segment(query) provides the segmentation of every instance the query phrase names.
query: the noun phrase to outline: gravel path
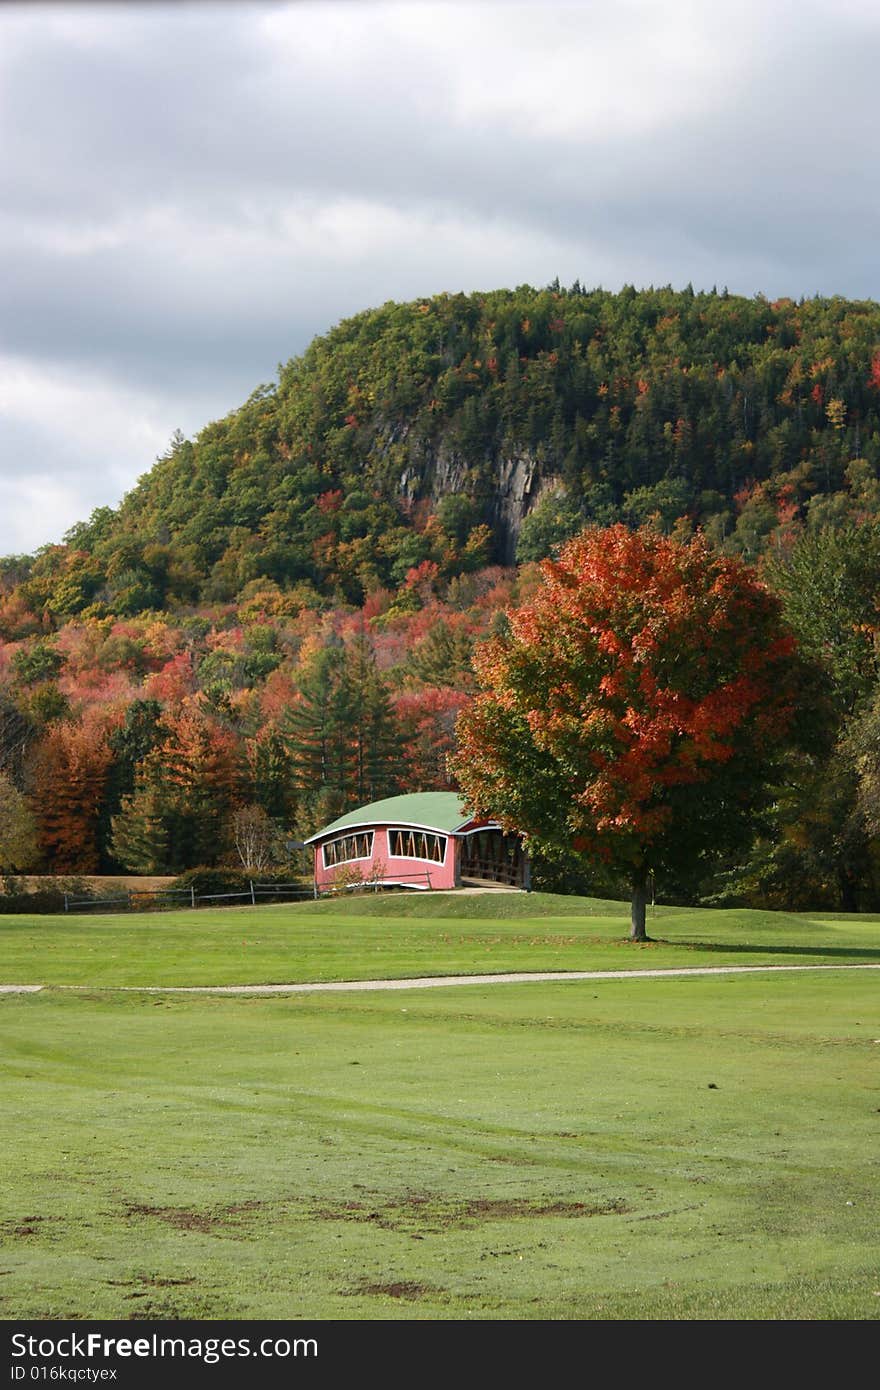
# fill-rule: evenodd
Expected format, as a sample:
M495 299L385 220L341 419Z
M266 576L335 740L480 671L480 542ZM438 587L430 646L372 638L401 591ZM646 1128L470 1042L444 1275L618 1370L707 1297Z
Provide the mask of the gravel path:
M215 986L57 986L66 989L104 990L112 992L184 993L232 995L259 995L419 989L509 983L588 981L596 982L625 979L683 977L804 971L880 970L880 963L843 965L827 964L727 966L591 971L555 971L438 976L383 980L361 980L337 982ZM33 993L45 988L40 985L0 985L0 993Z
M875 965L735 966L630 970L533 972L417 977L405 979L270 985L194 987L176 987L171 991L149 986L149 992L175 992L225 994L278 994L421 989L508 983L587 981L677 977L741 973L763 973L800 970L836 970L859 969L880 970L880 964Z

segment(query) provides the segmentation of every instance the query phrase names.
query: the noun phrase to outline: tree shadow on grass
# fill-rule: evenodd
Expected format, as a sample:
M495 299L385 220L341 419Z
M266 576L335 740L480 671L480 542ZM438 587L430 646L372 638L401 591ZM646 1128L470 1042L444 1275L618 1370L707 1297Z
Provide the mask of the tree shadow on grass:
M665 945L682 947L712 953L810 957L830 958L880 964L880 948L867 948L836 946L826 946L771 945L760 943L733 943L705 942L697 940L674 940L651 938Z

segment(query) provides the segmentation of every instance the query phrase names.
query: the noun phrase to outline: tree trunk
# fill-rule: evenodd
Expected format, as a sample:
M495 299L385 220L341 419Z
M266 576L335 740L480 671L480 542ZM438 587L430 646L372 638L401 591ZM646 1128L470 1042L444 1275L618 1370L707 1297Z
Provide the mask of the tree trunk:
M630 941L645 941L649 939L646 932L646 914L648 869L645 863L639 865L634 869L632 879L631 924Z

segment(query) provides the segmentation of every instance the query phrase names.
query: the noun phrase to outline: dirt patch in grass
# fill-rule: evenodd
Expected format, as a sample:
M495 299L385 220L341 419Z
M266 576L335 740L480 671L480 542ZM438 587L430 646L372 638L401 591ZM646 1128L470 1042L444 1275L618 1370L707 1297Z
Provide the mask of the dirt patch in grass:
M163 1207L140 1204L129 1204L125 1210L125 1216L130 1219L137 1217L152 1217L180 1230L195 1231L203 1233L214 1233L236 1227L235 1218L248 1214L262 1208L265 1204L255 1200L232 1205L213 1211L200 1211L176 1207Z
M186 1308L182 1308L174 1303L160 1298L149 1300L145 1303L140 1303L124 1315L128 1321L171 1321L187 1320L197 1315L189 1313ZM147 1297L146 1293L142 1296Z
M223 1218L217 1214L194 1211L183 1208L163 1207L136 1204L127 1206L125 1214L128 1218L139 1217L153 1217L179 1230L191 1230L203 1232L212 1232L219 1224L223 1224Z
M9 1239L24 1239L28 1237L41 1234L40 1226L49 1219L41 1215L30 1215L5 1221L0 1223L0 1236Z
M443 1291L433 1286L414 1281L400 1281L387 1283L362 1281L356 1285L341 1291L344 1296L355 1296L359 1295L382 1296L412 1301L418 1300L428 1296L439 1296Z
M387 1230L427 1229L437 1231L478 1225L484 1222L545 1217L574 1218L627 1214L631 1210L623 1199L616 1198L603 1202L589 1202L524 1198L480 1198L452 1199L429 1193L409 1193L398 1199L373 1204L351 1201L315 1208L310 1215L320 1220L368 1223Z
M193 1285L196 1281L194 1276L176 1278L154 1275L140 1275L128 1280L107 1280L108 1287L117 1287L137 1289L161 1288ZM142 1293L133 1293L126 1296L131 1298L144 1296Z
M578 1217L626 1213L629 1209L621 1199L614 1199L610 1202L596 1204L566 1201L539 1202L528 1199L475 1199L466 1203L467 1216L482 1219L508 1219L516 1217L552 1216L569 1217Z

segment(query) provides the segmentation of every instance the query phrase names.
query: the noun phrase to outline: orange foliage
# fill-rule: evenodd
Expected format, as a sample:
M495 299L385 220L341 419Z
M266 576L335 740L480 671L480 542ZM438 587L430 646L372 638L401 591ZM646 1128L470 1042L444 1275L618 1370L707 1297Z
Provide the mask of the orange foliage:
M425 602L433 594L439 575L439 567L436 562L429 560L424 560L407 571L403 588L417 592Z
M143 698L156 700L165 705L178 705L195 690L192 656L187 652L180 652L169 660L160 670L147 677L143 689Z
M99 859L98 836L100 812L111 754L107 740L108 726L93 716L78 724L57 722L45 731L33 770L34 784L33 804L37 815L39 843L49 871L55 873L93 873L97 871Z
M29 606L19 591L15 590L10 594L0 598L0 637L10 640L20 640L43 631L43 624L41 619Z
M455 725L457 717L470 698L456 690L427 688L419 691L401 693L394 700L394 712L401 731L403 747L404 790L441 789L455 787L449 765L455 744Z
M342 491L338 489L333 489L325 492L318 496L316 500L316 505L319 511L326 514L335 512L339 510L341 506L343 497ZM357 423L354 417L347 417L347 423Z
M454 765L472 807L540 837L551 825L566 826L573 847L607 857L621 851L633 861L674 829L683 804L669 800L673 788L710 784L737 758L753 769L786 733L793 715L794 641L780 626L778 603L740 560L717 556L699 535L686 545L648 530L636 533L618 527L585 533L565 545L558 561L542 562L542 582L530 603L508 614L511 637L493 639L478 649L477 668L482 691L459 719L461 749ZM736 790L746 803L750 794L747 785Z

